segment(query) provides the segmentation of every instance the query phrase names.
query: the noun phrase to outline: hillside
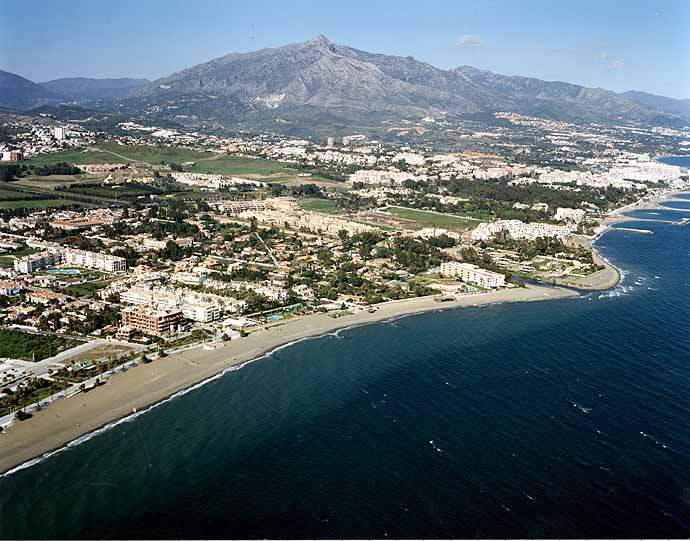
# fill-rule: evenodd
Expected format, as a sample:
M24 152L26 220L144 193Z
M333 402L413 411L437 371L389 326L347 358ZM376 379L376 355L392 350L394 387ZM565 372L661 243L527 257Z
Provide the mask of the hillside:
M46 103L53 103L59 100L59 96L45 88L21 76L8 72L0 70L0 107L5 107L13 109L28 109Z

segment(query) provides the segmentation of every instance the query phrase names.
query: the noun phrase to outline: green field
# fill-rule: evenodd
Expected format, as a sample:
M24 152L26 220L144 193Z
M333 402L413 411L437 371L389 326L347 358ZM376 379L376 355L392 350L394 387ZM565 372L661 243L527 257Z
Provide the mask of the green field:
M37 209L50 208L55 208L76 205L85 206L85 203L62 199L47 199L45 200L24 200L4 201L0 201L0 209L17 208Z
M97 163L117 163L122 162L122 158L117 158L111 154L99 152L84 151L84 149L71 149L55 153L40 154L21 163L33 165L41 165L59 163L63 162L76 164Z
M80 344L78 341L58 336L50 335L40 335L28 333L12 329L0 329L0 357L39 361Z
M453 230L466 230L476 226L478 222L461 218L455 216L424 211L395 207L390 207L386 209L388 213L413 222L421 228L428 227L435 227Z
M332 214L339 212L340 209L335 201L330 199L309 199L299 203L302 209L309 211L314 211L323 213Z
M72 286L68 286L65 291L68 295L76 297L94 297L97 291L104 288L108 286L110 282L106 281L104 282L88 282L81 284Z
M229 155L219 155L219 156L198 161L195 165L189 168L190 171L202 173L208 173L230 175L254 175L262 177L266 177L277 174L295 174L295 170L290 168L288 164L271 160L259 159L254 159Z
M120 145L113 143L102 143L88 149L75 149L54 153L39 155L32 158L24 163L35 165L40 165L64 162L76 164L101 163L143 162L154 165L195 161L195 165L186 170L194 172L233 175L250 175L264 178L274 175L293 175L297 172L287 164L277 161L216 154L180 148L159 147L144 145Z

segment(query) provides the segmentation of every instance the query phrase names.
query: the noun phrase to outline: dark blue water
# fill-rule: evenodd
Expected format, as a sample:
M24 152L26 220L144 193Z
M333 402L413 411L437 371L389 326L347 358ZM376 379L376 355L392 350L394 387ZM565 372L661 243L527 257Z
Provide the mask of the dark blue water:
M670 165L674 165L686 168L690 168L690 156L669 156L667 157L659 158L658 161Z
M653 236L615 230L599 240L600 250L626 272L623 284L612 291L570 299L436 312L358 328L294 345L158 407L39 464L0 479L0 537L238 538L373 537L689 537L690 525L690 229L659 222L631 222L625 226L654 230ZM636 211L639 218L678 219L683 210Z

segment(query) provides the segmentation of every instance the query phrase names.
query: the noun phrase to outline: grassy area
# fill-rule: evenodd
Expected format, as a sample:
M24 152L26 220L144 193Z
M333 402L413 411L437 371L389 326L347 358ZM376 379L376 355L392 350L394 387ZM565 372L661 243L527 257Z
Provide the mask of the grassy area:
M277 174L294 174L295 170L290 168L288 164L270 160L260 159L254 159L229 155L221 155L211 158L207 158L199 161L188 170L195 172L243 176L241 175L253 175L261 177L266 177Z
M106 287L110 283L106 281L107 282L88 282L81 284L76 285L65 288L65 293L71 296L78 297L93 297L97 291Z
M300 202L300 206L305 210L310 211L314 211L323 213L332 214L336 213L340 210L337 204L337 202L331 199L309 199L304 201Z
M13 256L17 258L23 257L27 255L32 255L43 250L39 248L32 248L27 246L27 247L15 250L8 252L3 255L9 256Z
M89 151L80 148L62 151L54 153L47 153L34 156L30 159L23 162L24 164L37 165L44 165L64 162L76 164L97 163L117 163L123 161L109 154Z
M67 150L55 153L48 153L35 156L23 163L35 165L43 165L63 162L79 164L99 163L103 164L114 163L121 163L129 161L140 161L152 164L169 163L179 163L187 161L193 161L209 157L209 153L177 148L160 147L144 145L119 145L115 143L103 143L93 147Z
M0 209L15 208L39 209L46 208L56 208L75 205L85 206L85 203L71 200L59 199L47 199L43 200L24 200L4 201L0 201Z
M41 250L37 248L31 248L28 247L8 252L0 255L0 268L8 268L13 267L15 258L20 258L24 256L39 252Z
M385 211L398 217L415 223L418 228L432 227L443 228L451 230L466 230L475 227L478 222L469 220L450 215L397 207L389 207Z
M40 335L28 333L12 329L0 329L0 357L39 361L63 351L71 348L81 343L75 340L53 335Z
M132 161L140 161L152 164L171 163L179 163L191 161L196 161L203 158L207 158L212 155L211 153L192 150L181 148L161 147L145 145L119 145L115 143L105 143L97 145L100 150L107 151L103 153L111 157L115 154L123 156ZM123 162L122 157L118 161Z
M263 178L278 174L289 175L294 175L296 171L287 164L273 160L257 159L227 155L221 155L181 148L160 147L145 145L120 145L113 143L103 143L87 149L75 149L35 156L25 162L26 164L41 165L63 162L76 164L97 163L121 163L127 161L139 161L155 165L171 163L196 162L189 170L193 172L232 175L249 175Z

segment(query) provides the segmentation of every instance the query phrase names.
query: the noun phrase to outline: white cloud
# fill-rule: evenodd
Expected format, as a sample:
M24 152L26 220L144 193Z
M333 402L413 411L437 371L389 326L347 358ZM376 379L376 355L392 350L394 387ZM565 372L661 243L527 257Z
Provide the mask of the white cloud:
M617 57L610 54L606 52L600 52L596 58L600 61L606 64L606 69L610 71L614 71L622 69L625 67L625 63L623 59Z
M460 47L467 48L472 48L477 49L486 47L486 44L479 35L467 34L462 36L457 39L457 43Z

